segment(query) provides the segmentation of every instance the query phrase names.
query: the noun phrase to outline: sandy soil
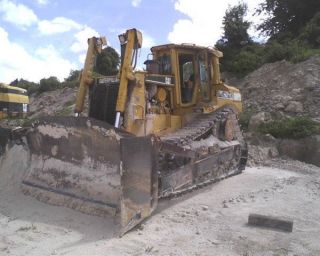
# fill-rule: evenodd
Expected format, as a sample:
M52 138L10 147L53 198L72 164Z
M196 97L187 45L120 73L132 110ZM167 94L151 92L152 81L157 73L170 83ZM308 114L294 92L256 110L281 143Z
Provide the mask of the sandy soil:
M20 184L24 160L27 156L20 147L16 147L13 155L20 154L20 159L3 159L0 175L0 255L78 255L218 255L320 255L320 168L295 162L282 161L273 165L282 169L271 167L247 168L242 174L198 191L194 194L171 200L160 202L157 212L139 227L121 238L117 237L118 226L113 219L85 215L67 208L47 205L21 193ZM289 233L246 226L249 213L269 214L293 219L294 223L293 233Z

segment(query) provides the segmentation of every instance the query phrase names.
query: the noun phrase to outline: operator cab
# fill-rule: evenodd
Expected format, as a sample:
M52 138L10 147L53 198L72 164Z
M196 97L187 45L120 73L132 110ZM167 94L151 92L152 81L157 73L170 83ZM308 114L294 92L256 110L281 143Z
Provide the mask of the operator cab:
M170 81L174 88L162 87L173 95L171 98L171 105L177 108L193 108L198 105L213 102L215 95L215 85L221 84L219 73L219 63L218 59L223 54L216 49L187 44L183 44L179 45L175 44L168 44L166 45L162 45L151 48L152 54L152 59L149 55L146 63L146 70L148 73L147 77L152 77L151 81L155 79L166 81L166 79Z

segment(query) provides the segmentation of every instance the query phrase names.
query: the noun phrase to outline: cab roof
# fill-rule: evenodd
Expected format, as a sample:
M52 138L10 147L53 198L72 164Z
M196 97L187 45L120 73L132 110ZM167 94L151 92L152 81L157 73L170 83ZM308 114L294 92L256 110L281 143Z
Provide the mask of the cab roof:
M187 50L200 51L204 50L209 52L213 54L217 57L219 57L219 58L223 56L223 53L215 48L213 47L209 47L199 46L195 44L184 43L182 44L166 44L152 47L151 50L151 52L163 51L163 50L174 49Z
M12 86L1 83L0 84L0 88L11 89L11 90L15 90L25 93L27 92L27 90L22 88Z

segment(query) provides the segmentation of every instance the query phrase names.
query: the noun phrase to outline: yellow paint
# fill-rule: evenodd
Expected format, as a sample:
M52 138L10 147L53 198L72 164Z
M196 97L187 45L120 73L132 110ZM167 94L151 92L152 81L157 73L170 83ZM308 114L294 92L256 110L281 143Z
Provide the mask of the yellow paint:
M7 116L7 114L5 112L1 111L0 112L0 120L6 118Z
M0 120L3 119L7 118L9 115L9 117L20 118L25 118L27 117L27 113L17 112L10 112L9 114L3 111L0 111Z
M27 93L27 90L22 88L12 86L1 83L0 84L0 88L3 88L13 90L24 93Z
M29 97L26 95L17 94L11 93L0 93L0 102L7 102L18 103L22 103L29 104Z
M145 133L145 114L146 110L145 108L146 104L145 95L145 72L135 72L135 81L128 85L133 87L132 93L129 97L129 105L130 107L126 110L124 118L125 122L124 123L124 129L139 136L143 136Z
M193 113L211 113L224 106L233 106L237 111L242 112L242 102L233 97L235 93L238 94L240 93L237 88L224 84L221 80L220 74L219 59L222 55L220 51L194 46L181 46L170 45L166 46L152 48L155 57L167 54L171 54L171 64L172 74L175 78L175 87L163 89L159 86L155 97L158 102L163 102L168 99L172 108L171 114L162 112L158 107L153 107L149 110L151 114L146 114L144 120L142 110L144 111L143 106L137 103L137 99L145 99L145 87L134 86L125 113L129 113L133 111L133 115L125 114L126 123L124 128L128 131L140 136L151 134L161 135L170 133L182 127L182 122L188 116ZM193 55L193 70L195 78L194 91L191 102L187 103L182 103L182 89L180 77L179 56L181 54ZM207 69L207 87L203 89L207 90L207 95L204 100L200 78L200 68L199 57L198 53L205 57L201 58ZM135 74L136 80L145 80L145 74L137 72ZM217 96L219 91L225 92L229 98L221 98Z
M155 60L166 55L170 55L171 65L171 73L166 70L165 74L154 74L159 76L163 75L174 78L174 86L165 85L157 80L153 82L148 81L148 85L157 86L156 95L154 90L150 95L145 94L148 89L145 84L147 72L134 72L132 65L132 61L135 51L142 47L142 35L137 29L128 29L125 34L120 35L121 41L125 49L121 65L119 76L120 82L116 106L116 111L122 113L124 121L122 125L123 129L138 136L144 136L150 134L168 134L182 127L182 124L195 113L211 113L222 107L227 105L235 107L239 112L242 111L242 103L240 100L240 94L237 88L226 85L221 81L219 61L223 54L216 49L188 44L176 45L172 44L157 46L151 49ZM192 55L193 70L194 78L193 85L194 87L191 101L187 103L182 103L182 80L180 74L182 67L179 62L179 55L183 54ZM88 66L85 66L87 77L82 78L86 83L90 83L90 72L92 69L92 58L94 55L94 49L89 45L87 56L88 60ZM77 104L83 104L86 87L80 86L80 92L77 100ZM155 98L152 102L147 102L149 95ZM191 61L191 57L182 62Z
M164 102L166 100L167 94L166 90L163 88L158 88L156 96L156 99L160 102Z
M123 63L121 64L120 77L120 83L117 101L116 106L116 111L121 113L125 112L126 105L127 101L128 87L129 81L133 81L135 78L135 76L133 72L133 67L131 66L133 55L133 50L139 50L135 47L141 48L142 38L141 32L140 32L135 29L129 29L131 30L127 30L126 35L127 42L125 48L126 46L125 54L123 59ZM140 40L140 45L139 43Z
M229 100L218 98L217 101L217 109L227 105L235 107L237 111L241 113L243 109L242 108L242 103L241 101L237 101Z
M11 93L6 93L0 92L0 102L8 103L25 104L29 104L29 98L27 94L27 90L17 87L7 85L0 83L0 88L16 91L18 93L10 92ZM9 109L7 113L7 111L0 110L0 119L3 119L9 117L7 116L14 117L26 117L27 113L18 112L14 112Z
M88 48L85 61L84 67L82 72L81 72L79 89L77 94L75 108L75 113L79 114L83 111L85 99L87 92L87 87L93 83L92 73L94 65L96 55L101 52L103 44L104 45L106 45L106 38L104 37L99 38L93 37L89 39L88 40Z
M144 135L153 134L157 134L157 135L170 133L180 128L181 128L181 116L178 116L166 114L147 114L146 117L146 134Z

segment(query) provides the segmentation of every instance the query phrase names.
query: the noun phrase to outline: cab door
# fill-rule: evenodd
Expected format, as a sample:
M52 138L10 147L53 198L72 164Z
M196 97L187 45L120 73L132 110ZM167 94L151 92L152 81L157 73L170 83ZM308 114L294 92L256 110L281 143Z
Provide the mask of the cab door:
M196 89L197 85L196 80L196 65L194 53L186 51L178 51L178 66L177 64L178 70L178 79L180 86L180 97L179 101L180 101L182 107L188 107L194 105L196 101Z
M202 52L198 54L197 59L199 70L200 86L201 96L201 100L204 102L209 102L211 93L210 91L209 76L208 60L208 56L206 52Z

